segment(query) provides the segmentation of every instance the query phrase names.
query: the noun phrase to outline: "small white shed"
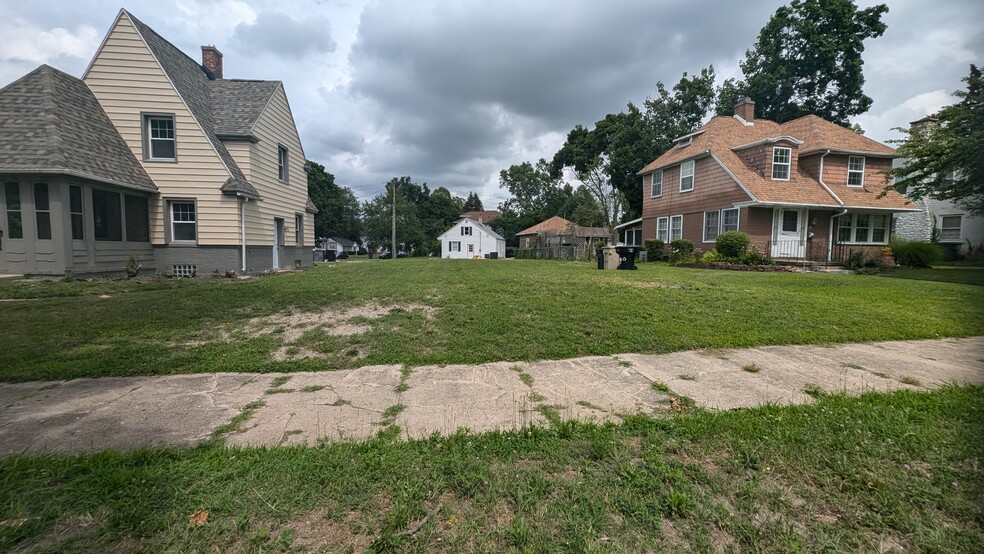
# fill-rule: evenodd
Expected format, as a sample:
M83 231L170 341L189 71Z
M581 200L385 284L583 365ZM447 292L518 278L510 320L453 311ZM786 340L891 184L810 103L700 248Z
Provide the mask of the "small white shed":
M441 242L441 257L455 259L471 259L475 257L484 257L488 255L492 257L505 257L505 239L488 227L472 219L466 217L459 220L447 231L438 237Z

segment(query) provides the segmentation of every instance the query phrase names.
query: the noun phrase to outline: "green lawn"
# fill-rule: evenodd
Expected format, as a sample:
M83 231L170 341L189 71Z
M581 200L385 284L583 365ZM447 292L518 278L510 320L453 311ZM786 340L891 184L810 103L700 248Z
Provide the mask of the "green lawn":
M0 302L0 380L13 381L93 376L235 371L280 371L325 370L395 362L409 365L565 358L626 352L666 352L696 348L925 338L984 335L984 287L952 283L847 275L752 273L676 268L660 264L641 264L639 272L599 271L586 263L520 260L470 261L403 259L341 262L297 273L246 280L210 279L112 282L0 281L0 298L21 299Z
M699 410L665 419L633 416L620 426L562 423L546 428L400 442L391 429L362 444L344 443L312 447L233 449L214 442L189 450L143 450L125 454L106 452L75 457L49 455L0 457L0 552L15 549L52 552L287 552L312 551L507 552L660 552L673 550L763 552L979 552L984 540L984 475L984 387L947 388L927 393L868 394L858 398L822 396L812 405L712 413ZM195 513L208 516L202 526L189 523Z
M984 286L984 267L977 265L962 265L941 266L930 269L900 269L893 272L891 276L896 278L920 280L946 282L968 284Z

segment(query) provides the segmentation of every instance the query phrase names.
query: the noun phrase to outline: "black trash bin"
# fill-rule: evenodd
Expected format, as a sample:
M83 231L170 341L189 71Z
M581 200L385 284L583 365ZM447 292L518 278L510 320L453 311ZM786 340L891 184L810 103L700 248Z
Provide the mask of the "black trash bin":
M616 246L616 252L619 257L619 264L617 269L622 270L636 270L635 259L636 253L638 252L639 248L635 246Z
M604 263L604 257L602 248L596 248L595 251L597 263L597 269L601 270L605 270Z
M335 250L326 250L324 260L332 262L336 261L337 253Z
M491 260L492 259L494 260L498 259L498 252L491 252L489 256Z

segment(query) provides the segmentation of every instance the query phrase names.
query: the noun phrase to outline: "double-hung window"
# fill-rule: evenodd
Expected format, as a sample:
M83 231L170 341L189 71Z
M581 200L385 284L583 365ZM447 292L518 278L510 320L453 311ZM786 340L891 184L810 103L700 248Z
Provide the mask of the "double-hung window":
M791 148L779 147L775 147L773 150L772 180L789 180L790 176L791 158Z
M678 215L670 217L670 241L677 240L682 238L683 220L683 215Z
M196 207L195 203L190 201L172 201L170 204L171 226L171 236L173 242L194 242L197 238L197 227Z
M658 217L657 220L657 239L665 243L669 242L669 217Z
M680 192L685 192L694 190L694 161L693 160L682 163L680 167Z
M459 241L449 241L449 251L452 252L460 252L461 250L461 242Z
M149 114L144 116L144 159L155 161L176 161L176 144L174 115Z
M704 221L703 242L714 242L719 233L720 227L720 211L709 211L704 213Z
M889 216L882 214L871 214L859 213L857 214L847 214L838 218L838 226L837 239L840 243L863 244L886 244L888 240L889 222Z
M287 184L289 175L288 172L288 163L289 157L287 148L278 145L278 179Z
M34 183L35 212L37 240L49 240L52 238L51 229L51 217L48 185L45 183Z
M463 226L459 229L461 229L461 235L464 236L471 236L472 234L472 227L470 226Z
M84 223L83 206L82 187L73 185L70 188L70 209L72 240L84 240Z
M953 241L957 242L961 241L961 233L962 215L958 214L959 215L948 215L940 217L940 231L939 240L948 242Z
M295 244L298 246L303 246L304 238L304 229L303 214L295 214Z
M739 228L739 215L740 211L739 208L733 208L729 209L725 209L721 211L721 233L732 231L737 231Z
M651 197L656 198L662 196L663 176L663 170L656 170L651 175Z
M848 161L848 175L847 186L858 187L863 186L864 176L865 158L860 156L849 156Z

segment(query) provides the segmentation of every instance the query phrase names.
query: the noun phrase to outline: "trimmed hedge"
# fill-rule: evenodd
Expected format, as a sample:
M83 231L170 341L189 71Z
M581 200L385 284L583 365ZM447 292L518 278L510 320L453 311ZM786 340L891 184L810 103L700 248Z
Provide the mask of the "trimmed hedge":
M738 231L728 231L717 236L715 243L715 250L723 256L729 258L742 258L745 254L750 244L750 239L745 233Z
M898 266L913 268L929 268L934 264L940 261L942 257L942 251L938 245L928 242L923 242L911 241L896 237L893 237L890 244L895 262Z

